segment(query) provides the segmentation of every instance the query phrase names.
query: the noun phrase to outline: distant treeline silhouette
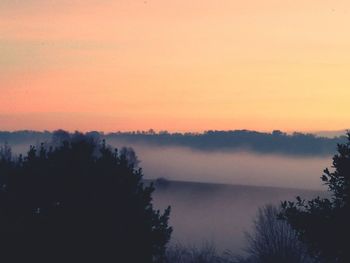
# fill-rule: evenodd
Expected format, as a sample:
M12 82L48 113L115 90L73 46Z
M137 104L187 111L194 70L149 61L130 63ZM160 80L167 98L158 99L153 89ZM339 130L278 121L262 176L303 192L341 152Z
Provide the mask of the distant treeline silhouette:
M127 144L134 143L140 143L157 146L177 146L188 147L192 149L206 151L225 151L246 150L261 153L270 153L294 155L333 155L336 150L336 144L346 142L346 136L334 137L335 138L319 137L313 134L296 132L292 134L289 134L276 130L270 133L245 130L219 131L208 131L201 133L170 133L166 131L157 132L151 130L147 131L123 132L106 133L105 134L93 131L86 134L97 135L105 138L110 141L117 140ZM10 144L17 143L23 143L29 140L34 141L40 141L47 140L52 137L50 132L23 131L11 132L2 131L0 134L0 143L9 142Z

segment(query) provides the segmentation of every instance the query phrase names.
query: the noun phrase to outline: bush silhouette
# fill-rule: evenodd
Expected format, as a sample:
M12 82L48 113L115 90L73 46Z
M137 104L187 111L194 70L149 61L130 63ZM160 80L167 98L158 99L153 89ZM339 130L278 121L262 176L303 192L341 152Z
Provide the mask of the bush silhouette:
M293 263L310 263L314 262L310 257L307 252L306 246L298 239L298 234L286 221L278 219L280 209L272 205L266 205L263 207L259 208L257 215L254 221L254 228L252 233L247 233L247 237L248 245L247 250L249 257L249 262L260 263L272 263L276 262Z
M142 170L138 168L136 155L131 149L113 150L96 137L77 133L73 135L60 131L54 134L51 145L31 146L29 152L15 160L7 157L9 152L6 147L0 153L0 254L2 259L9 258L14 261L41 262L160 262L165 254L166 245L170 238L172 230L168 225L170 208L161 213L152 207L152 193L154 189L152 185L145 186L142 181Z
M281 216L289 222L300 234L303 240L308 244L311 251L323 262L341 262L343 263L350 262L350 251L349 247L350 237L350 133L348 133L348 142L343 144L338 144L338 153L334 155L332 170L325 169L321 179L328 187L331 194L331 198L318 198L308 201L302 200L299 196L296 202L283 202L282 205L283 210Z

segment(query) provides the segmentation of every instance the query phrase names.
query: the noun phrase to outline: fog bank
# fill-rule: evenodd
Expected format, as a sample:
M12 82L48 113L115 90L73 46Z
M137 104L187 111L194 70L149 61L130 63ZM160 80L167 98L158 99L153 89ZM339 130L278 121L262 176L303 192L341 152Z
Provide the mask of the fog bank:
M320 179L324 168L331 166L332 156L295 156L279 154L259 154L255 152L244 151L214 152L195 150L185 147L171 146L152 146L147 144L137 143L128 143L116 140L109 140L108 143L117 148L124 146L131 146L135 150L138 157L146 179L165 178L171 180L232 184L282 187L308 189L314 189L318 190L325 189ZM34 141L24 144L10 144L15 154L26 152L29 148L29 144L38 145L40 141Z
M325 189L321 182L320 177L324 168L331 166L331 156L323 157L288 156L282 155L259 154L245 151L239 152L208 152L192 150L188 148L180 147L159 147L140 144L131 144L141 161L140 166L143 168L146 178L153 179L162 177L173 180L203 182L266 186L309 189ZM119 147L126 144L121 142L111 141L113 146Z

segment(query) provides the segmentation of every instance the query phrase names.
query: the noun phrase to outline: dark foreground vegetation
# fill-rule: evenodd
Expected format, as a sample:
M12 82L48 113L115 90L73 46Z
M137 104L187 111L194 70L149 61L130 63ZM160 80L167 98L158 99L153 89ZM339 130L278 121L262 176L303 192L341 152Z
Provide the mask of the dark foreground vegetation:
M346 142L338 145L338 152L333 158L333 166L331 170L326 169L321 179L327 185L331 194L330 198L318 198L306 201L298 197L295 202L283 201L280 207L266 206L259 210L255 219L253 231L247 234L246 255L239 257L228 252L218 253L214 246L206 245L200 248L177 245L168 246L172 230L168 223L171 208L166 209L163 213L153 208L152 202L153 184L144 185L137 158L132 149L123 147L120 151L111 149L95 132L87 135L78 133L70 134L62 131L54 132L52 139L38 147L31 146L26 155L13 157L9 146L5 145L0 148L0 253L2 262L104 262L159 263L343 263L350 262L349 238L350 234L350 132ZM271 136L287 136L282 134L275 134Z
M132 149L113 150L97 138L77 133L72 135L61 131L54 134L52 142L48 144L42 144L39 148L31 147L26 155L12 158L10 148L5 146L1 149L0 166L0 253L2 262L147 262L163 262L166 245L169 240L172 229L168 226L169 208L163 213L154 210L151 204L153 185L144 186L141 180L143 175L141 169L137 168L137 159Z
M333 158L333 165L331 170L325 169L321 179L328 187L331 194L331 198L318 198L308 201L302 200L299 196L295 202L282 202L283 211L280 216L289 222L293 228L297 230L300 234L300 238L307 244L311 253L322 262L339 262L343 263L350 262L350 132L348 132L348 142L338 145L338 152Z

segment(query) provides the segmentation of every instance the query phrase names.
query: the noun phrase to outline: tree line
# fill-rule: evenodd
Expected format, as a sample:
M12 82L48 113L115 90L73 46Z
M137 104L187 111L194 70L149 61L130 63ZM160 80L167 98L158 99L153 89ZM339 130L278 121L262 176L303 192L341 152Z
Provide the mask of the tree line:
M122 132L106 133L94 131L87 133L87 135L98 136L109 141L118 140L127 144L143 143L156 146L180 146L203 151L229 151L246 150L261 153L313 156L328 155L333 155L336 151L336 144L346 142L346 137L344 136L330 138L317 136L313 134L296 132L289 134L276 130L270 133L245 130L219 131L208 131L201 133L172 133L165 131L156 132L152 130L147 131ZM42 132L30 131L22 131L12 132L0 131L0 142L19 143L42 141L49 141L53 133L46 131Z

